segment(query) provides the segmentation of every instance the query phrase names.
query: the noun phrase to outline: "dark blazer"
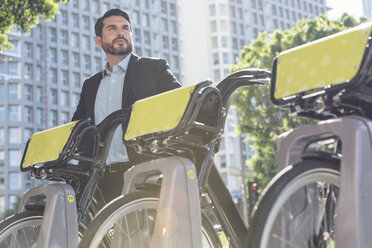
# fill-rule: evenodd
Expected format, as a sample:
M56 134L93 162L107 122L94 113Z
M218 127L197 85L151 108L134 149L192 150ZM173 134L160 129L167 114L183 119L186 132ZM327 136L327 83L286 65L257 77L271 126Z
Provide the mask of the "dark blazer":
M128 66L124 82L122 102L122 108L129 108L135 101L177 88L182 87L170 70L166 60L162 59L139 57L133 54L132 53ZM99 85L103 76L101 71L85 80L82 90L77 108L72 118L73 121L89 117L94 121L95 120L94 113L94 106Z
M180 87L182 87L170 70L166 60L162 59L139 57L133 54L132 54L129 62L124 81L122 104L122 108L128 108L136 101L148 97ZM82 90L77 108L72 118L72 121L78 120L90 117L96 125L100 123L95 123L94 108L97 93L103 74L102 70L84 81ZM128 155L131 163L138 163L151 159L144 156L139 156L133 149L128 149Z

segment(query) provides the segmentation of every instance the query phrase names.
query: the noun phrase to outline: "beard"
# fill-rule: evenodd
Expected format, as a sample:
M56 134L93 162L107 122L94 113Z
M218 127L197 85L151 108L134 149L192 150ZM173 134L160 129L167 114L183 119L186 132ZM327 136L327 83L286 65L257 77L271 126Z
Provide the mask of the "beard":
M102 43L102 49L103 49L105 53L112 55L126 55L130 54L133 50L133 48L132 43L131 43L127 41L129 40L125 39L127 46L121 45L115 48L114 45L114 43L116 39L115 39L111 42L113 43ZM124 39L123 37L122 39Z

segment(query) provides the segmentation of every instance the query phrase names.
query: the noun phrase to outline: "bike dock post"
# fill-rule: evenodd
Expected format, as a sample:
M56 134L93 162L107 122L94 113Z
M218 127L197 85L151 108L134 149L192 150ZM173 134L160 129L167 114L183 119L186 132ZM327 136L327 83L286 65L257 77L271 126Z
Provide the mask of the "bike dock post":
M371 165L372 157L372 121L361 117L351 116L321 122L314 124L305 125L284 134L278 138L278 171L287 166L301 161L303 152L309 143L329 137L337 137L341 140L342 148L340 188L339 205L337 213L336 229L337 237L335 247L355 247L357 248L370 247L372 243L372 216L371 212L372 206L372 198L370 193L372 186L372 169Z
M19 212L27 211L26 206L28 204L37 203L41 198L46 198L46 200L42 223L39 236L37 243L37 248L48 248L52 247L69 248L74 248L78 246L78 230L77 215L75 193L71 186L66 184L51 184L49 185L44 185L30 190L26 192L22 199Z
M129 193L135 191L135 184L143 181L148 177L155 174L163 174L157 217L156 215L155 228L150 243L150 248L171 248L175 247L182 248L198 248L202 247L201 230L201 215L197 176L194 164L190 160L179 157L169 157L154 160L139 164L125 172L124 177L124 186L123 193L124 195Z

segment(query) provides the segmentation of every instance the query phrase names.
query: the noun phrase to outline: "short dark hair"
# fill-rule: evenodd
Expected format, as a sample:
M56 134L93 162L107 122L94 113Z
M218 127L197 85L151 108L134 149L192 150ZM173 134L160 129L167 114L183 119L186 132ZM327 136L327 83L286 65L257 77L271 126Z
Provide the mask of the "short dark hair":
M117 8L113 8L104 13L104 14L102 17L98 18L96 23L95 26L95 32L96 36L102 36L103 22L104 19L111 16L121 16L125 18L129 23L131 26L131 21L129 16L127 12L121 9Z

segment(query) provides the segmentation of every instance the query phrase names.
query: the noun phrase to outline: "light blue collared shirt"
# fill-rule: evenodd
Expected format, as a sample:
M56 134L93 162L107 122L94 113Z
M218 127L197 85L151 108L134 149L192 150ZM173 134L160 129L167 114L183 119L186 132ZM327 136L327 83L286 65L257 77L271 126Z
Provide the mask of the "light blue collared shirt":
M125 58L118 64L113 67L113 71L111 72L107 69L108 64L107 63L103 71L103 77L100 83L97 94L95 104L95 123L96 125L113 112L122 108L122 98L123 94L124 80L126 73L131 54ZM106 162L107 165L118 162L124 162L129 161L126 148L123 142L123 132L122 127L123 126L119 125L114 134L111 144Z

